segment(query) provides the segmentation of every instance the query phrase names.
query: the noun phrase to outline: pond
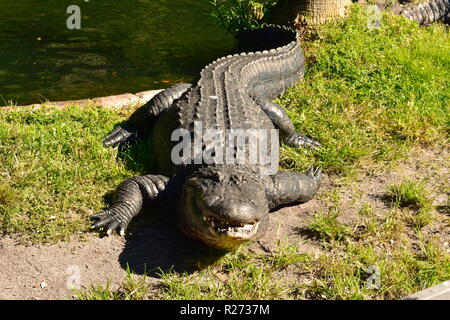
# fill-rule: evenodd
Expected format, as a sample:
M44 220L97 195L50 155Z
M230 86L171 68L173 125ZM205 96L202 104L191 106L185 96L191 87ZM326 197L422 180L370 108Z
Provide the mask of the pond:
M233 45L232 37L216 26L210 15L210 3L206 0L0 0L0 106L11 102L20 105L49 101L78 99L163 88L181 81L191 81L205 64L229 52ZM71 5L78 6L80 14L80 30L74 23L73 11L66 12Z

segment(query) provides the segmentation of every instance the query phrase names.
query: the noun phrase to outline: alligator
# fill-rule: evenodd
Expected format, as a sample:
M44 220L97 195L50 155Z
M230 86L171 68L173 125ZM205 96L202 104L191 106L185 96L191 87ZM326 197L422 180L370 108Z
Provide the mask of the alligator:
M431 1L423 3L418 4L418 5L405 8L401 7L393 7L394 12L405 17L409 19L417 22L422 25L428 25L434 22L442 22L448 24L450 23L450 0L431 0Z
M230 130L248 130L267 143L267 151L278 147L280 142L292 147L320 148L319 142L297 132L286 111L272 100L300 81L304 75L304 56L297 33L288 27L270 25L261 29L243 31L238 38L247 44L251 42L256 51L236 54L223 57L206 66L192 84L179 83L159 93L146 104L136 110L127 121L115 127L103 140L104 147L120 145L142 139L151 139L158 173L134 177L122 182L117 189L115 201L110 208L91 216L94 220L93 228L105 228L108 235L116 231L123 236L129 223L141 210L145 201L150 205L156 202L169 206L176 215L179 226L183 233L218 249L233 250L243 244L260 238L268 228L269 213L284 205L306 202L313 198L319 188L322 168L312 167L303 173L282 170L278 170L278 154L276 154L276 170L270 174L264 161L239 161L238 153L242 151L247 155L255 140L245 137L237 149L233 141L227 138ZM219 145L200 140L200 144L182 152L182 161L173 161L173 150L180 142L173 138L173 132L184 132L183 138L194 139L212 128L218 136ZM220 146L227 148L230 161L225 161L218 155ZM276 140L267 139L265 132L277 132ZM206 150L211 157L205 158Z

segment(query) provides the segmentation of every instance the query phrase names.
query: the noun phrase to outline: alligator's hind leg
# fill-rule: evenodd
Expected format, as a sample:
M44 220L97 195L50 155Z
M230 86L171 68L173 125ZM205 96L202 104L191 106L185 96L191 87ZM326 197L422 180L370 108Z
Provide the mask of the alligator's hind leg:
M311 200L314 196L319 188L321 177L321 173L322 169L311 167L305 174L301 173L286 171L279 171L276 175L272 176L273 184L273 189L270 190L268 197L271 204L270 209L280 205L298 202L305 202Z
M179 83L168 88L154 96L151 100L137 110L130 116L129 120L118 126L117 126L107 134L103 141L103 145L107 147L116 145L138 135L144 138L148 135L152 126L152 121L162 112L172 106L173 102L181 97L191 86L191 84L183 83Z
M285 144L292 147L296 147L305 146L311 148L317 149L321 146L319 143L312 139L302 135L296 132L293 124L291 120L286 112L282 107L275 103L271 101L261 98L254 98L254 100L258 106L260 106L262 109L272 121L275 127L281 131L281 135Z
M121 183L117 189L116 198L112 207L97 214L91 215L91 218L98 220L92 227L98 228L105 227L109 236L114 230L119 229L120 234L124 235L125 230L132 219L135 216L139 213L142 207L144 200L148 199L149 200L155 199L166 187L169 180L167 177L159 175L146 175L132 178Z

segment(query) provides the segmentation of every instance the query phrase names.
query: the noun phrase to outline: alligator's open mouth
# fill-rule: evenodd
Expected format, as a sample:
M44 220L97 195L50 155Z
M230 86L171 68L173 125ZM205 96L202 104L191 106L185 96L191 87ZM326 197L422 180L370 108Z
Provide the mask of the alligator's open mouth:
M243 223L227 221L212 217L203 216L203 220L204 224L212 233L220 236L224 236L234 238L249 239L257 233L259 225L259 221L252 222L248 223Z

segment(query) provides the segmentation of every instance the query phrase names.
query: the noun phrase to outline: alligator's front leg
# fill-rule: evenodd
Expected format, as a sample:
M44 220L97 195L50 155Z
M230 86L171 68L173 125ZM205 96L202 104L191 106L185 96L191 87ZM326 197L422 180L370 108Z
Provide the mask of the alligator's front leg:
M142 207L144 200L152 200L156 198L165 190L169 180L167 177L159 175L146 175L142 176L134 177L122 182L117 189L116 198L112 207L97 214L91 215L91 218L98 220L93 226L94 228L105 227L109 236L114 230L119 229L120 235L124 235L125 230L132 219L135 216L139 213Z
M270 205L270 209L280 205L298 202L307 202L313 198L320 186L321 174L322 169L311 167L305 174L301 173L286 171L279 171L276 175L272 176L273 186L268 193L268 198Z
M295 132L295 128L291 120L285 110L279 105L271 101L267 100L263 98L255 97L254 100L261 108L267 115L271 120L276 128L280 130L283 138L283 142L287 145L292 147L296 147L305 146L310 148L317 149L321 146L319 143L312 139Z
M148 135L152 127L153 120L164 111L171 107L175 100L179 99L191 86L191 84L185 83L179 83L168 88L154 96L151 100L137 110L130 116L129 120L120 125L116 126L113 130L109 132L103 141L104 147L113 146L128 140L133 137L139 135L144 138Z

